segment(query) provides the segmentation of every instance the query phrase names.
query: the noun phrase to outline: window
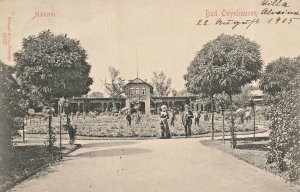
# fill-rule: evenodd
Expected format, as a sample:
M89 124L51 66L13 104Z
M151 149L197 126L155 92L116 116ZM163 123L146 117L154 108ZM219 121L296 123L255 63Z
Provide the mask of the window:
M137 88L135 90L136 92L134 93L138 95L140 90L141 89Z
M145 88L142 88L141 90L143 95L147 94L146 93L146 92Z

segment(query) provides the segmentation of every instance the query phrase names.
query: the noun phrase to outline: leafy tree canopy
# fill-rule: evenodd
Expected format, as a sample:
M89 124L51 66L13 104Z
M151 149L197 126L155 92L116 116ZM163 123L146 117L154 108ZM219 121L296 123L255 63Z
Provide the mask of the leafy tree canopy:
M262 67L262 63L259 45L257 43L253 42L242 36L236 35L225 35L223 34L212 41L206 43L193 60L187 70L187 73L184 77L188 91L196 94L203 93L210 95L224 91L229 94L235 94L240 92L242 86L254 80L258 79L260 75L260 71Z
M124 93L125 84L125 80L121 77L120 76L120 71L116 69L113 67L109 67L109 72L111 81L109 82L111 83L105 83L105 87L106 87L108 93L113 99L118 98L120 97L122 93Z
M215 39L206 43L198 53L187 69L187 74L183 76L186 81L185 85L188 91L195 94L200 94L208 96L212 98L215 94L222 93L223 91L229 95L231 112L231 139L232 147L235 148L236 142L235 143L232 99L232 95L236 94L241 92L241 87L259 78L262 64L259 45L257 43L253 42L242 36L238 35L226 35L222 34ZM213 137L213 118L212 116L212 139Z
M293 83L298 83L292 80L299 76L300 68L300 55L299 57L291 59L292 58L286 58L282 57L268 64L264 72L260 81L260 89L261 89L273 96L277 93L282 91L286 91L290 89L291 89Z
M20 101L22 100L20 87L16 81L13 76L13 68L5 64L0 61L0 156L4 158L6 156L2 154L7 150L7 149L13 136L17 133L18 127L18 123L17 117L23 117L22 109L20 105ZM0 165L1 163L1 157L0 159Z
M299 179L300 175L300 152L299 148L300 142L300 117L299 113L300 109L300 82L299 84L300 79L298 75L297 77L290 81L291 85L290 89L286 91L280 92L274 96L275 102L271 106L271 124L269 125L270 133L270 139L269 150L267 155L268 163L275 164L277 168L281 171L287 171L290 180L295 181Z
M171 90L171 79L167 77L163 71L157 72L159 71L154 71L152 80L155 90L156 94L160 97L164 96L168 96Z
M236 106L238 107L242 107L247 108L245 107L249 106L249 102L251 98L250 92L253 90L257 90L259 88L257 87L256 87L251 84L248 84L244 86L241 89L241 93L237 94L233 96L233 100Z
M36 36L33 35L23 39L22 49L14 54L16 73L18 79L23 89L38 91L44 99L48 100L52 97L54 98L78 96L86 94L90 91L89 87L93 81L89 75L91 67L87 62L87 53L81 46L79 41L68 37L65 35L55 35L49 30L40 33Z

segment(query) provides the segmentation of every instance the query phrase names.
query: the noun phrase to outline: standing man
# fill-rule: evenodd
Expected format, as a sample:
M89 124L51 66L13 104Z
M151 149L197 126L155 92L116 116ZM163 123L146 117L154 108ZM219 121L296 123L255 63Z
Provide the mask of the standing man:
M210 119L208 112L206 111L204 115L204 121L209 121L209 117Z
M136 124L140 124L141 117L141 113L138 109L136 113Z
M200 115L199 111L194 111L195 125L195 126L199 127L199 123L201 115Z
M188 105L185 105L184 107L185 109L183 113L182 114L182 122L184 126L186 135L186 137L191 137L191 132L192 118L194 117L192 111L190 110Z
M171 109L170 112L170 126L174 127L175 116L175 112L174 109Z
M127 125L127 126L131 127L131 113L129 110L126 115Z

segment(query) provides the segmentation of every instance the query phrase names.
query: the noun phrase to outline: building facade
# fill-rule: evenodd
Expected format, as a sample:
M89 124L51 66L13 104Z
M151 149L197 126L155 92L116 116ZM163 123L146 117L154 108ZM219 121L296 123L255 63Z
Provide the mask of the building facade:
M149 114L151 113L151 97L153 93L153 89L152 85L151 85L145 81L144 81L139 78L135 78L137 79L131 80L127 83L125 87L126 101L126 108L131 109L137 107L137 110L140 110L142 113Z
M184 109L184 104L190 104L193 110L205 110L205 107L202 106L201 103L197 102L197 96L181 96L163 97L159 97L153 96L153 86L140 78L135 79L131 80L125 85L125 96L114 100L117 111L119 111L124 108L133 109L138 110L145 114L154 114L160 111L160 105L165 105L176 110L180 111ZM94 97L74 97L70 99L72 111L76 114L76 112L85 113L92 111L103 112L112 112L113 109L112 98Z
M124 108L131 109L134 111L140 111L145 114L155 114L159 112L161 105L165 105L170 108L180 111L184 111L184 105L189 104L192 110L201 111L211 111L211 103L202 101L198 96L180 96L158 97L153 95L153 86L145 81L139 78L134 79L129 81L125 86L125 93L123 97L115 99L115 103L116 111L120 111ZM85 113L92 111L103 112L112 112L113 106L112 98L94 97L78 97L76 98L72 98L70 99L72 111L76 114L76 112ZM251 97L253 97L255 102L257 106L263 105L264 101L264 94L259 90L254 90L250 92Z

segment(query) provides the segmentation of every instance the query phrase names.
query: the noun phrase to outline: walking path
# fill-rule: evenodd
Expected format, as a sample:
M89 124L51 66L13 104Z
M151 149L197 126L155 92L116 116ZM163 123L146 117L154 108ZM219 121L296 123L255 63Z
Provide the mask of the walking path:
M192 138L190 139L148 140L134 140L94 141L76 141L84 145L80 149L72 153L62 161L57 163L30 179L15 187L11 191L33 192L36 191L62 191L66 192L71 191L91 191L116 192L120 191L125 192L145 191L172 192L178 191L183 192L201 191L202 192L226 191L235 192L255 192L296 191L300 189L287 183L281 178L265 171L261 170L216 149L205 146L200 143L198 138Z

